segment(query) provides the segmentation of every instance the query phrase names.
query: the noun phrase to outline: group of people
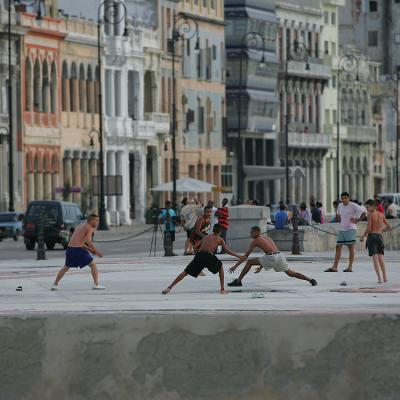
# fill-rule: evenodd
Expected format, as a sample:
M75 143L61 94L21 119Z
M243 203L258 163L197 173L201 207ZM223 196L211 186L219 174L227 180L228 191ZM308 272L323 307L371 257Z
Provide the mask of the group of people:
M241 287L243 279L253 266L257 267L255 272L259 273L263 268L266 270L273 269L277 272L285 272L288 276L307 281L313 286L317 286L317 281L289 268L286 258L280 251L272 239L263 236L259 227L255 226L250 229L251 244L244 255L240 255L228 248L223 237L228 225L223 226L220 222L213 224L213 203L205 206L201 215L196 215L196 219L183 216L182 223L187 227L188 239L195 255L193 259L187 266L162 293L167 294L176 285L189 275L196 278L203 273L203 269L207 268L211 273L219 275L220 287L220 293L225 295L224 270L221 260L216 257L217 248L221 247L222 251L239 259L228 271L233 274L243 262L247 261L238 278L229 283L229 287ZM337 272L341 256L343 246L349 246L349 263L344 272L352 272L357 238L357 223L367 218L368 224L361 238L362 243L365 239L369 255L372 259L379 283L387 282L388 280L384 259L384 245L382 233L391 228L385 216L379 209L375 199L368 200L365 208L350 200L349 192L343 192L337 208L335 217L340 224L340 228L337 234L337 242L334 263L324 272ZM98 291L105 288L99 284L98 269L90 253L102 257L102 253L93 245L93 238L94 232L99 222L99 216L90 213L86 222L80 225L75 229L66 252L65 265L58 273L51 289L57 291L59 282L70 268L82 268L88 265L91 269L94 284L93 289ZM161 214L165 224L171 223L174 215L169 213L170 208L166 207ZM218 208L214 214L223 222L227 222L229 211L218 213ZM259 257L248 260L249 256L256 248L265 253ZM221 210L227 209L227 200L223 199Z
M164 227L164 232L169 233L173 243L175 240L175 231L178 226L182 226L186 233L187 237L185 243L184 255L193 255L196 247L201 239L206 235L212 233L212 228L215 224L219 224L222 228L221 237L226 241L227 231L229 227L229 218L228 199L224 198L220 207L216 208L214 200L209 200L205 208L196 198L189 201L185 196L182 200L180 209L177 214L172 207L172 203L167 199L164 210L163 208L159 215L159 221ZM224 252L223 248L221 251Z

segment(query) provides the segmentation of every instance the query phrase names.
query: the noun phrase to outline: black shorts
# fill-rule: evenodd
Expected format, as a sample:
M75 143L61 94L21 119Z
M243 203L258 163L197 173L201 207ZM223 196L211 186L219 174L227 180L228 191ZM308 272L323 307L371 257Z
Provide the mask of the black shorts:
M185 269L184 271L188 274L196 278L203 269L206 268L214 274L218 273L222 267L222 262L214 255L207 252L199 252Z
M191 237L192 231L193 233L193 228L191 229L186 229L187 238L190 239Z
M381 234L373 233L369 233L367 237L366 246L367 250L368 248L369 256L370 256L378 254L384 254L384 247L385 249L383 238Z

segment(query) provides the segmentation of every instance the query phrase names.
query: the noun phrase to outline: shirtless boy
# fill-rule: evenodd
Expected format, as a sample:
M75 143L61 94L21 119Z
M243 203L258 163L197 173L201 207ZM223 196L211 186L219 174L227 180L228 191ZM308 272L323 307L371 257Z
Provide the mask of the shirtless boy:
M388 282L384 260L384 244L382 234L383 230L392 230L384 215L377 210L375 201L371 199L366 202L368 213L368 224L366 229L360 240L363 242L365 237L367 236L366 246L370 257L372 257L375 270L378 277L378 283L382 283L381 274L382 272L383 282Z
M247 251L239 260L236 264L229 269L229 273L234 273L238 266L246 260L255 248L261 249L265 254L264 256L252 259L247 262L240 275L239 278L233 280L228 286L233 287L241 287L243 278L250 270L254 266L259 266L255 271L255 273L259 273L263 268L266 270L273 269L277 272L285 272L288 276L307 281L313 286L317 286L317 282L315 279L311 279L289 268L285 256L281 253L272 239L262 236L261 233L260 228L255 226L256 227L251 228L250 235L253 240L250 245L249 249Z
M203 238L206 237L210 229L211 225L210 220L211 222L212 206L206 206L204 209L204 214L198 218L196 222L190 238L195 253L197 252Z
M222 248L226 253L238 258L240 258L240 256L226 247L224 240L220 236L223 228L218 224L215 224L213 228L213 233L206 236L202 241L199 249L194 258L181 274L179 274L172 284L162 291L162 294L168 294L174 286L184 279L188 275L190 275L196 279L205 267L214 274L219 273L220 287L220 293L224 294L228 293L224 289L224 272L222 263L214 254L218 246L222 246Z
M77 226L70 240L66 253L65 265L58 273L51 290L58 290L58 284L65 274L70 268L82 268L88 265L91 269L91 271L94 282L93 290L101 290L106 288L98 284L98 271L95 263L88 250L93 254L102 257L102 253L94 247L92 240L95 228L97 228L99 221L99 217L94 214L90 214L87 218L87 222Z

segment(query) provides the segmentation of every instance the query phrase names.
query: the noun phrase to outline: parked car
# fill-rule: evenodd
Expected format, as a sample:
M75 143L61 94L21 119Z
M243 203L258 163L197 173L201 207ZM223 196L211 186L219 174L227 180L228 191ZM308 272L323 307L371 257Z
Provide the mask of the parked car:
M79 206L75 203L58 201L31 201L25 214L23 227L24 231L24 241L27 250L33 250L38 239L40 224L43 223L43 229L44 239L47 249L52 250L57 242L66 249L69 241L70 235L74 228L84 220L83 214Z
M16 242L21 232L23 227L22 222L24 215L18 212L0 212L0 240L7 238L13 238Z
M390 199L392 200L396 210L396 215L399 219L400 217L400 193L380 193L382 194L378 194L378 196L382 201L383 202Z

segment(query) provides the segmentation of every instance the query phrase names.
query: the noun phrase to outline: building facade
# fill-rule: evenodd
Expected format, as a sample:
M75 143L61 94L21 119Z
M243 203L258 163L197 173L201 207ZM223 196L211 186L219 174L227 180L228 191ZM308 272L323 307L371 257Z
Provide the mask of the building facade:
M283 180L281 186L281 198L297 204L302 201L307 202L324 199L325 191L324 160L332 145L332 135L324 131L324 91L327 83L331 78L331 60L326 59L322 50L322 42L321 35L324 28L323 11L320 0L303 0L299 1L277 1L277 15L279 24L278 33L278 52L280 64L279 94L280 98L280 115L278 123L278 129L280 133L280 153L281 165L285 165L286 151L290 152L288 156L290 170L289 181L289 193L286 193L286 186ZM288 120L288 149L285 143L286 120Z
M238 176L242 175L243 185L243 200L250 199L256 199L263 204L272 203L277 203L280 198L280 183L279 178L283 176L283 170L279 165L279 147L276 123L278 112L277 82L278 72L278 64L276 50L277 16L275 10L276 6L275 1L266 1L248 0L244 1L226 0L225 5L227 70L227 133L229 161L233 169L234 181L234 192L237 197ZM242 167L238 169L239 151L243 153ZM240 138L239 137L239 107L241 111ZM240 64L243 68L240 74Z
M172 111L172 84L176 89L177 125L177 177L190 177L211 183L217 187L221 187L221 175L222 167L226 162L226 154L223 141L223 136L225 112L225 71L224 66L225 50L223 0L182 0L177 2L171 1L161 1L162 47L164 54L161 82L161 107L164 112ZM170 42L175 19L178 14L188 15L195 23L191 29L197 24L198 30L192 37L176 42L176 62L175 67L176 81L172 83L172 58ZM163 159L163 178L165 182L172 180L172 147L171 142L167 141L164 146ZM220 196L218 192L207 194L199 194L200 201L205 201L212 198L218 202ZM184 28L177 23L177 29Z

